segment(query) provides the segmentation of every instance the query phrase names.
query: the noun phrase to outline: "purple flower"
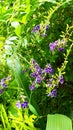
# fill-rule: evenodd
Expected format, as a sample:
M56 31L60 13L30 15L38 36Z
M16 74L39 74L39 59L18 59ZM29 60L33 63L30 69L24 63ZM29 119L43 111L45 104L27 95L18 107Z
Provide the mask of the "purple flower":
M50 26L48 25L46 25L46 30L48 30Z
M36 61L33 59L32 58L31 62L34 66L35 65Z
M28 106L28 102L26 101L22 103L21 104L22 109L23 108L27 108Z
M37 76L36 72L32 73L29 75L32 77L37 77Z
M5 88L7 87L7 84L3 83L0 85Z
M59 46L58 51L64 51L64 48L60 47Z
M47 67L42 70L42 73L48 73L53 74L54 72L54 71L51 66L52 65L48 64Z
M39 65L38 65L34 59L32 59L31 63L32 63L35 69L36 73L40 73L41 69Z
M41 74L41 69L39 65L37 64L36 63L35 68L37 74Z
M36 33L37 32L40 30L40 25L36 25L32 30L32 32Z
M6 80L6 78L4 78L0 81L3 82L7 81Z
M39 83L42 81L42 78L39 76L36 77L36 82Z
M63 76L62 74L59 78L60 85L61 84L65 83L64 82Z
M54 70L52 68L48 68L48 73L53 74L54 72Z
M52 89L54 90L47 95L47 96L56 97L57 93L57 89Z
M50 93L52 93L52 97L56 97L57 93L57 89L55 89Z
M35 85L33 83L30 87L30 89L31 91L35 89Z
M7 86L6 82L7 78L3 78L0 83L2 87L5 87L3 88L7 87Z
M19 100L16 104L16 105L18 108L19 110L21 108L21 104Z
M51 51L54 51L57 46L58 42L58 39L57 41L50 43L49 46Z

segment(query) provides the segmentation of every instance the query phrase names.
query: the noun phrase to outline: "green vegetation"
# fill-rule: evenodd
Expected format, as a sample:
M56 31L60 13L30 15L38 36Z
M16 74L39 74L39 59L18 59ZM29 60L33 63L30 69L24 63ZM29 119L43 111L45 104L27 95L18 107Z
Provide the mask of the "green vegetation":
M0 3L0 61L0 130L72 130L73 112L73 0L1 0Z

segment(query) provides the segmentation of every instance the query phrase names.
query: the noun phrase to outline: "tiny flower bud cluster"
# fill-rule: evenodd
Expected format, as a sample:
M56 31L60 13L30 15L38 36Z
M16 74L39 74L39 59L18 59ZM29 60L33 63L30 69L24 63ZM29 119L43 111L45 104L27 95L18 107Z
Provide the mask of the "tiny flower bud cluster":
M54 78L49 79L49 81L46 86L47 86L47 94L48 92L47 96L56 97L57 93L57 89L56 89L59 85L59 83L62 84L64 83L64 80L63 75L58 76L60 77L56 77L56 79ZM54 77L54 76L53 75L53 77ZM57 80L57 78L58 78L58 79Z

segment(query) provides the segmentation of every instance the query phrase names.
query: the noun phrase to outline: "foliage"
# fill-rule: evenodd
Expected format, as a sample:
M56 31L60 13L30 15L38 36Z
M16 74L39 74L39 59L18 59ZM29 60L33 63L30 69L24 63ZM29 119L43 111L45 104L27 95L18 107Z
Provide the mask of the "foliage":
M0 21L1 25L0 36L0 104L1 102L0 111L0 129L13 129L20 130L18 129L24 130L22 129L29 130L45 130L46 127L47 115L56 113L63 114L69 117L73 120L73 86L73 71L72 73L73 65L73 51L72 53L73 47L73 1L71 0L14 0L2 0L0 3Z
M17 109L12 106L13 108L14 109L10 108L8 116L7 115L3 105L1 105L0 108L1 111L0 112L3 125L3 128L6 130L7 129L8 130L12 130L10 129L15 128L17 130L22 130L23 129L32 130L30 129L35 130L40 130L37 128L38 129L35 128L33 123L36 118L37 118L34 114L29 116L28 111L27 109L24 114L25 115L22 115L22 111Z

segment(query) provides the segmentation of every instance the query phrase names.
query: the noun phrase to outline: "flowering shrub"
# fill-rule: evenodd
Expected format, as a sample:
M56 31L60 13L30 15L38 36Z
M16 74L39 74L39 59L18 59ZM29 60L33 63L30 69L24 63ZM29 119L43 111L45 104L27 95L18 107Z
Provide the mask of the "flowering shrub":
M72 26L73 20L73 13L72 8L73 3L72 0L53 0L55 1L47 0L28 0L24 1L16 0L10 1L12 0L6 0L8 1L3 0L1 3L1 10L0 17L1 21L0 50L0 101L1 105L0 109L1 113L0 121L1 125L0 124L1 129L12 129L13 124L14 125L13 129L30 130L45 130L46 126L46 118L48 114L60 113L69 116L73 121L73 115L72 117L73 109L73 102L72 104L73 98L73 71L73 51L72 53L73 47L73 24ZM18 119L20 115L21 119Z

